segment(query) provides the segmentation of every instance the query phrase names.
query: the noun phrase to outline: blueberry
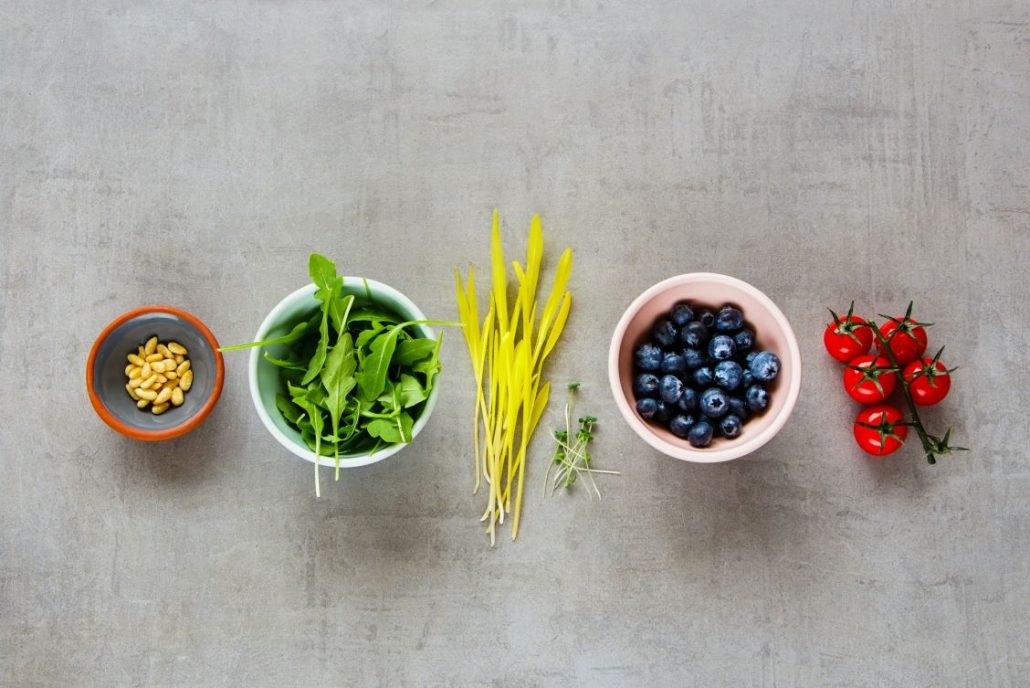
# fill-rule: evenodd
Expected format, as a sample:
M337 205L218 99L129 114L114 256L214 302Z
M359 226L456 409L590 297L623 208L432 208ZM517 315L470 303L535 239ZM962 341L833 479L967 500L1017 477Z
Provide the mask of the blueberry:
M734 414L730 414L723 418L719 425L719 429L722 436L730 439L738 437L741 433L742 429L742 422L740 418Z
M685 386L682 395L677 403L677 406L680 410L688 412L696 410L698 408L699 400L699 396L696 390L689 386Z
M714 381L713 373L710 367L705 366L697 369L694 372L694 381L698 387L706 388L711 385Z
M722 361L716 365L713 372L713 376L716 384L723 389L729 391L736 389L740 386L743 373L743 369L736 361Z
M706 361L706 355L698 349L694 348L688 348L683 350L682 355L688 369L695 369L703 366Z
M651 420L655 415L658 410L658 403L656 400L649 398L641 398L636 403L636 409L639 415L645 420Z
M744 370L742 377L742 385L746 388L751 386L754 382L754 377L750 370Z
M751 351L747 353L745 361L750 365L750 364L758 354L759 352L755 351Z
M734 340L737 352L742 352L750 350L754 343L754 333L745 327L734 335Z
M661 372L666 373L681 374L685 372L686 368L686 362L683 357L677 354L666 354L662 361L660 368Z
M739 331L743 325L743 316L740 310L732 306L727 305L720 310L715 320L715 328L718 332L727 333L733 333Z
M715 316L709 309L703 309L695 314L696 319L706 328L711 328L715 322Z
M663 401L659 400L655 403L657 407L653 419L658 422L665 423L669 420L670 414L670 407Z
M660 381L659 390L661 399L668 404L674 404L678 402L683 393L684 386L682 381L676 376L670 374L662 377Z
M689 430L694 424L693 418L685 415L676 415L669 423L669 430L675 435L682 438L687 436Z
M663 357L663 353L661 349L653 344L647 343L638 348L635 353L635 363L637 368L644 371L655 371L659 370Z
M693 424L690 428L687 435L687 439L690 444L697 448L703 448L708 446L711 442L714 430L711 424L706 421L702 420Z
M660 383L658 377L650 373L644 373L639 375L635 378L633 388L634 392L637 397L655 397Z
M717 360L726 360L733 357L735 350L735 344L733 338L727 335L715 335L710 341L708 347L708 352L710 357Z
M692 321L683 327L680 333L680 337L683 343L690 348L700 348L707 338L708 334L707 330L701 322L697 321Z
M760 382L768 382L775 378L779 372L780 368L780 361L776 355L770 352L759 352L749 364L749 368L756 380Z
M729 412L728 398L722 390L713 387L706 390L701 394L700 401L700 406L702 413L711 418L719 418L725 415Z
M671 348L675 345L678 331L675 325L668 320L662 319L656 323L652 331L652 337L659 345L667 349Z
M744 420L749 414L746 402L741 397L728 397L728 403L731 413Z
M749 410L755 412L759 412L763 410L768 406L769 400L768 393L764 387L756 384L748 388L746 394L746 400Z
M682 327L692 320L694 316L693 311L689 305L683 301L675 305L672 310L670 316L673 323L678 327Z

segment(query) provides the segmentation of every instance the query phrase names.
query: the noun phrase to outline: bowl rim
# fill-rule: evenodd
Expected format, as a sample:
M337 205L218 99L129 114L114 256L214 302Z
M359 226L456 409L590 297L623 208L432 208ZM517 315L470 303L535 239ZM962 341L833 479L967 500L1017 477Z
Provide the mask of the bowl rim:
M95 339L88 356L86 368L86 387L91 404L98 415L109 427L124 435L137 440L148 441L162 441L182 436L199 426L213 410L219 399L223 387L225 374L223 357L219 350L218 341L208 327L194 315L182 309L166 305L148 305L125 312L110 322ZM212 351L215 362L215 378L211 395L194 415L177 425L160 430L145 430L125 423L113 415L96 392L94 382L94 368L96 357L101 346L116 328L132 319L153 313L165 313L174 315L190 323L203 337Z
M255 347L251 350L248 365L248 383L253 404L263 425L278 442L292 454L309 462L329 467L335 467L335 456L318 456L305 446L299 445L279 429L263 405L258 385L258 368L263 347ZM434 384L423 410L413 426L411 440L407 443L389 445L371 454L359 456L349 456L340 462L340 468L358 468L379 462L410 446L427 423L435 407L440 385ZM302 299L311 298L314 304L314 294L318 287L312 283L308 283L285 296L269 313L260 324L253 341L260 341L284 312ZM418 320L426 320L425 315L412 300L395 288L373 279L354 276L344 276L344 284L364 281L373 295L377 293L388 295L400 302ZM435 335L435 329L423 325L430 333Z
M609 383L618 408L629 426L647 443L664 454L685 461L697 463L715 463L734 460L756 451L770 441L784 426L792 413L800 393L802 374L800 349L794 332L782 310L763 292L745 281L725 274L706 272L694 272L673 276L652 285L631 302L619 320L611 340L608 365ZM785 390L786 401L771 424L755 436L743 442L731 443L715 449L697 449L682 447L668 442L649 430L646 424L640 420L623 392L619 371L619 356L629 323L647 302L668 289L701 282L723 284L747 292L766 308L785 336L792 373Z

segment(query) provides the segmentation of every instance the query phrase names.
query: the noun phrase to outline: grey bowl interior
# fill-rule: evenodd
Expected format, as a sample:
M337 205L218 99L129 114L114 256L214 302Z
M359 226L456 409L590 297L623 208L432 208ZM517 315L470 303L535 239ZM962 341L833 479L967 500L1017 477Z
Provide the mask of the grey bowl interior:
M98 347L93 369L93 387L97 396L112 415L123 423L145 431L159 431L171 429L187 421L198 413L214 391L216 372L215 353L202 333L191 323L172 313L154 312L135 317L117 326ZM187 348L195 378L191 389L185 394L183 406L169 408L163 415L155 415L148 409L138 409L135 402L125 391L127 356L155 334L163 344L170 340L178 342Z

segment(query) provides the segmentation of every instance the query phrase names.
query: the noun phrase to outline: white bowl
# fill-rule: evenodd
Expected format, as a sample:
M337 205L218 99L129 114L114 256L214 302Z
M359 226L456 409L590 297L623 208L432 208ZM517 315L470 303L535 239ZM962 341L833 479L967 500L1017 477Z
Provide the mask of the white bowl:
M310 462L326 466L335 466L335 457L318 456L308 448L298 432L284 420L275 404L276 393L283 390L279 370L262 356L265 347L256 347L251 350L249 365L249 383L252 399L261 421L274 438L291 453ZM255 335L254 341L285 334L290 326L315 310L319 304L314 296L316 289L315 284L308 284L287 296L268 314ZM426 320L424 314L408 297L388 285L369 279L347 276L344 280L343 292L360 298L366 295L365 286L366 282L374 300L380 305L394 311L404 320ZM389 445L372 453L340 454L340 468L355 468L379 462L410 446L410 443ZM429 396L412 429L412 442L426 424L435 406L438 394L438 384L434 384ZM418 325L423 337L435 338L435 331L427 325Z

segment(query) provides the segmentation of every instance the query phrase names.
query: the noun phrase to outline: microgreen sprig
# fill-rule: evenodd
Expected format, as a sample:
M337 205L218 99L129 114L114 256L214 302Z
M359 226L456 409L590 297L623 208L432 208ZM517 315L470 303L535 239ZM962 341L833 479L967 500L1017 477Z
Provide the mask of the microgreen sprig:
M575 434L573 434L572 413L573 399L580 386L577 381L567 385L568 394L565 409L565 429L552 432L557 444L552 460L545 475L544 493L552 495L562 488L570 489L580 475L585 476L594 492L588 490L588 494L601 500L601 494L593 476L595 474L620 475L618 471L603 470L591 468L590 464L592 458L587 446L593 439L593 431L598 418L590 415L579 418ZM552 479L550 473L557 466Z

